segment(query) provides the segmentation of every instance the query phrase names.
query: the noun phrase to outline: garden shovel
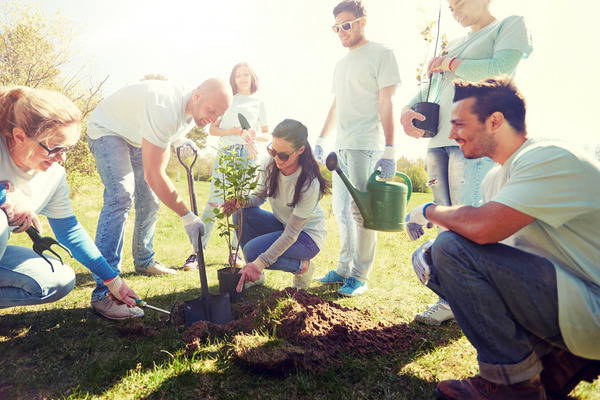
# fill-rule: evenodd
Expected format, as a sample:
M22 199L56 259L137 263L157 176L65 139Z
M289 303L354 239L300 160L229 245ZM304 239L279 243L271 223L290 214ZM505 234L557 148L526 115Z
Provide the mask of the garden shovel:
M238 119L242 128L246 130L251 129L251 126L248 121L242 113L238 113ZM264 135L264 131L256 134L255 140L259 141L264 142L268 141L268 137Z
M231 304L228 292L216 295L209 294L202 243L200 232L198 238L198 247L197 260L201 286L201 295L196 299L185 301L183 306L185 323L189 327L194 323L200 321L208 321L212 323L222 325L232 321ZM189 168L180 157L179 148L177 154L180 161L187 171L188 184L191 206L193 214L198 215L195 190L192 173L192 168L197 158L197 154Z

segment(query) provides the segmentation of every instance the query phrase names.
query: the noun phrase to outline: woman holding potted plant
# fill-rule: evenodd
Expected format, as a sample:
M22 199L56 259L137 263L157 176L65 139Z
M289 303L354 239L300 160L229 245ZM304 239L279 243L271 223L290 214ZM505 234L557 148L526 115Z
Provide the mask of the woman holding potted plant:
M233 223L243 228L239 239L247 263L240 272L241 276L237 289L239 293L246 282L254 282L262 278L265 269L286 271L294 274L292 287L307 290L316 265L310 260L317 255L324 243L326 235L325 216L318 203L322 196L330 193L330 183L322 177L308 140L307 128L300 122L290 119L286 119L276 126L272 134L273 140L267 149L271 158L266 161L262 167L257 188L244 205L242 221L238 221L238 212L233 214ZM273 212L258 208L268 200ZM225 204L226 209L233 205Z
M250 65L244 61L235 65L230 75L230 83L234 94L231 106L222 118L211 124L209 131L210 135L220 137L221 142L213 168L213 177L208 200L200 218L205 224L205 233L202 239L202 245L205 250L209 241L214 225L214 221L210 220L214 215L213 211L215 207L219 207L222 202L215 190L215 180L219 166L219 154L226 152L235 152L237 156L255 163L258 155L254 140L260 130L259 140L268 137L268 128L267 115L265 103L254 95L258 89L258 78ZM191 254L184 265L184 270L189 270L197 268L196 254ZM238 114L244 115L252 129L243 129L240 125ZM242 264L241 260L236 262Z
M449 139L451 127L450 119L454 94L453 79L460 78L471 81L476 81L502 74L513 75L520 60L530 55L533 50L530 35L522 16L511 16L501 20L494 17L490 11L490 0L448 0L449 7L455 20L464 27L470 27L470 32L466 35L450 42L447 47L447 56L433 58L429 63L427 72L431 77L430 83L432 91L439 91L439 122L436 136L431 138L428 145L427 162L429 178L429 184L432 189L435 203L443 206L458 205L478 206L481 197L481 183L486 174L495 164L490 158L466 159L455 141ZM416 128L412 120L424 121L425 116L412 110L411 106L420 100L418 95L402 111L401 123L407 135L416 138L423 138L424 130ZM417 315L416 319L432 324L438 324L454 317L446 301L441 300L426 311ZM407 228L411 240L415 240L423 234L423 229L408 223Z

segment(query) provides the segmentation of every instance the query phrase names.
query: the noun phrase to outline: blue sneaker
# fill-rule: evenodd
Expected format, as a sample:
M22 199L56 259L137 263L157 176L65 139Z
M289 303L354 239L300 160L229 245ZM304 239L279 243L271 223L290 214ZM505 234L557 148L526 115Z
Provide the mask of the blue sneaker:
M345 284L338 291L339 294L350 297L353 296L357 296L363 294L368 288L367 283L363 283L352 277L346 279Z
M335 270L330 270L326 275L319 277L314 278L314 280L325 284L344 284L346 280L347 279L338 274Z

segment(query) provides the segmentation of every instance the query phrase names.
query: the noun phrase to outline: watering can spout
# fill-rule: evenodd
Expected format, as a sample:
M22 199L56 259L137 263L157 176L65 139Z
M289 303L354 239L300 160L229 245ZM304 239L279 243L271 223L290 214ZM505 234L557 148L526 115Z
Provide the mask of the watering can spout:
M339 167L336 152L331 152L326 159L326 165L329 170L337 172L347 188L356 204L365 222L371 221L370 197L369 193L359 191L347 177Z

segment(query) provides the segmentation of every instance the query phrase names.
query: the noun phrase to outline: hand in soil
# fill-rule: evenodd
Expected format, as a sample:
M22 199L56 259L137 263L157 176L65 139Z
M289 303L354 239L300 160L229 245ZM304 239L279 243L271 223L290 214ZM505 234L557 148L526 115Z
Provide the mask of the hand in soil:
M254 282L260 278L262 271L252 263L248 263L238 272L242 275L240 278L236 291L239 293L241 293L243 286L246 282Z

